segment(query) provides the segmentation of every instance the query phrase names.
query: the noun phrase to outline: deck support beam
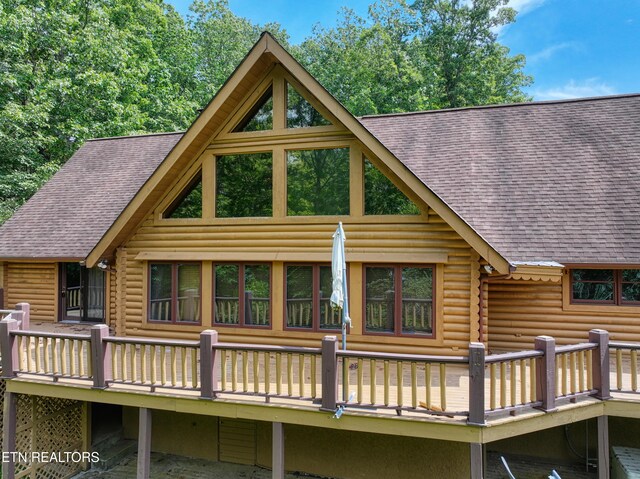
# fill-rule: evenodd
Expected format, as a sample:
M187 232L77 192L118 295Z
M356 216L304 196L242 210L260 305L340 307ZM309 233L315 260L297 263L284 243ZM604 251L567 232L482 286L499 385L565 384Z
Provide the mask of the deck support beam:
M141 407L139 411L138 451L137 464L137 479L149 479L150 475L150 460L151 444L152 422L152 410L147 408Z
M3 421L3 452L8 453L16 453L16 439L17 417L17 397L16 393L6 391L4 396ZM15 479L15 464L14 460L2 461L2 478L11 479Z
M608 416L605 415L597 417L597 435L598 457L598 479L609 479L610 475L610 462L609 451L610 447L609 443Z
M284 430L283 423L279 422L272 422L272 479L284 479L285 472L284 461Z
M482 444L478 443L470 443L470 479L484 479L484 449Z

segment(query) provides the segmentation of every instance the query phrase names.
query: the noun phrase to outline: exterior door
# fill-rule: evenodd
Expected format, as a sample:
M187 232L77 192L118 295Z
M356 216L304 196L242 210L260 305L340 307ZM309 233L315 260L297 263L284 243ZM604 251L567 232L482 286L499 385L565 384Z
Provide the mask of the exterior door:
M87 269L78 263L60 263L60 310L59 319L65 321L105 322L105 272L98 268Z

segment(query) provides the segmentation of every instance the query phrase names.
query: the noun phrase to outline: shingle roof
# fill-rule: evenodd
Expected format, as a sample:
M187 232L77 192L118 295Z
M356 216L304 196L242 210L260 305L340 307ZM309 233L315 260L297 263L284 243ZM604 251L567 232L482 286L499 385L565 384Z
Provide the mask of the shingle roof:
M437 111L361 118L361 123L421 180L439 196L501 254L513 262L610 263L640 264L640 94L570 101L534 103ZM0 228L0 258L85 258L181 137L182 133L96 140L87 142L43 188Z
M78 259L86 257L183 134L148 135L94 140L86 142L45 185L0 228L0 258L57 258Z
M511 261L558 261L562 263L640 263L640 95L625 96L436 111L411 114L365 117L360 120L386 147L464 219L499 252Z

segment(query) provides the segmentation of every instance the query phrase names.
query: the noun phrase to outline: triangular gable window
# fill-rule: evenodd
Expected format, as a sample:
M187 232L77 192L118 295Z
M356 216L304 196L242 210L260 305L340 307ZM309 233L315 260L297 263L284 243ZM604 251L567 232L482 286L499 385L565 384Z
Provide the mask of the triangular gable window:
M273 130L273 100L272 87L270 86L234 129L233 132L248 132L269 130Z
M202 218L202 179L201 172L199 172L170 206L163 213L163 218Z
M415 215L420 214L419 208L408 198L381 172L369 161L365 159L364 176L365 203L364 205L365 215Z
M287 84L287 128L297 128L330 125L331 123L326 119L301 95L289 84Z

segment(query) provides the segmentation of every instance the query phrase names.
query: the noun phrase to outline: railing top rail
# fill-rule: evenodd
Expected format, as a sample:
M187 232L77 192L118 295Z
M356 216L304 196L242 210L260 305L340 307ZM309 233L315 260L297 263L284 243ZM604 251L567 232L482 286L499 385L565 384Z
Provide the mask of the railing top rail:
M438 356L426 355L400 354L376 352L351 351L340 350L336 352L338 356L354 358L373 359L390 360L416 362L446 363L455 364L468 364L469 360L467 356Z
M527 351L512 352L496 354L493 354L485 357L485 362L486 364L527 359L545 356L544 355L543 351L535 350L525 350Z
M215 349L227 350L250 351L272 352L279 353L313 354L321 354L321 348L296 347L269 345L262 345L238 343L216 343L214 346Z
M91 335L70 334L50 332L37 331L29 330L14 330L9 333L14 336L35 337L48 338L59 339L80 340L84 340L88 341L91 339Z
M200 343L199 341L191 340L181 340L159 339L135 337L128 337L108 336L102 339L106 342L117 344L134 344L156 346L186 347L198 347Z
M636 350L640 350L640 343L621 342L615 341L610 341L608 346L612 349L623 349Z
M0 309L0 314L10 314L17 310L14 310Z
M556 346L556 354L561 354L575 352L591 350L597 349L598 345L597 343L592 343L586 342L588 343L582 343L570 345Z

